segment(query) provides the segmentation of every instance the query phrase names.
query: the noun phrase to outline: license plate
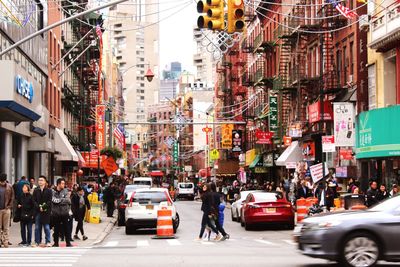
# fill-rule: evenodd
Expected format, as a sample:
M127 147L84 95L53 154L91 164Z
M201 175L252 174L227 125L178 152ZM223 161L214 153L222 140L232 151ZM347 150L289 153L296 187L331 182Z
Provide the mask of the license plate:
M268 213L275 213L276 212L276 208L265 208L265 212Z
M146 209L149 210L153 210L154 209L154 205L146 205Z

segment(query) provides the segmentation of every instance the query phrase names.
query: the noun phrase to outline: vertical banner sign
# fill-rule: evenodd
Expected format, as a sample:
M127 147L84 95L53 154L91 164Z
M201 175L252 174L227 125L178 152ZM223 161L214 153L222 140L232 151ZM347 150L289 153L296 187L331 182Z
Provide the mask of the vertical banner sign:
M354 146L354 135L355 137L354 128L354 107L352 103L342 102L333 102L334 116L334 131L335 143L336 147L350 146L348 147Z
M242 142L242 131L240 130L234 130L232 131L232 135L233 145L232 152L241 152L242 150L241 146Z
M278 98L275 96L269 96L269 107L270 111L269 120L269 131L272 132L277 132L278 128Z
M101 151L104 147L105 149L105 116L106 106L104 105L96 105L96 131L96 145L99 151Z
M176 141L173 146L173 161L175 165L177 165L179 160L179 145Z
M330 135L328 136L322 136L322 149L323 153L334 152L336 151L334 136Z
M221 147L223 149L231 149L232 147L232 136L233 124L225 124L223 125L222 126L222 131L221 136L222 134Z

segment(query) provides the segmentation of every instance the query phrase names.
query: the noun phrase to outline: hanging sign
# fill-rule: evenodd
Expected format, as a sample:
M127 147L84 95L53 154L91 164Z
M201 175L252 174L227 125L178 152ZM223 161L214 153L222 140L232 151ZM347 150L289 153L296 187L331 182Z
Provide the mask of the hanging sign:
M333 102L334 120L334 128L335 144L337 147L348 146L354 146L354 107L353 103L341 102Z
M220 156L219 151L216 149L212 149L214 150L210 151L210 159L213 160L218 160Z
M272 144L272 142L271 140L274 134L273 132L265 132L258 129L257 129L255 134L256 134L257 141L255 142L258 144Z
M96 133L96 145L98 150L101 151L104 147L105 149L105 116L106 106L104 105L96 105L96 119L95 123Z
M232 131L232 135L233 145L232 152L241 152L242 150L241 146L242 142L242 131L240 130L234 130Z
M333 135L329 135L331 136L322 136L322 151L325 153L330 152L334 152L336 151L335 144L335 140Z
M221 126L222 130L221 136L222 134L221 147L223 149L231 149L232 147L232 136L233 124L225 124Z
M270 132L277 132L278 128L278 98L275 96L269 96L269 108L270 112L269 119L269 128Z

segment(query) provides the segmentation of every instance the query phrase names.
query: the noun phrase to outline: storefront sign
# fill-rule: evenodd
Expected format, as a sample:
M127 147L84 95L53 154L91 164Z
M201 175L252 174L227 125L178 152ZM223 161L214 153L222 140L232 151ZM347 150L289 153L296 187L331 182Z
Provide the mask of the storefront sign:
M268 171L269 170L265 167L255 167L254 172L257 173L267 173Z
M269 131L272 132L277 132L278 128L278 98L275 96L269 96L269 108L270 112L269 117Z
M221 132L222 137L221 142L221 148L224 149L231 149L232 147L232 136L233 124L225 124L221 126L222 130L222 134Z
M301 122L297 122L289 126L289 136L291 137L298 138L302 137L302 126Z
M34 92L32 83L27 81L19 75L17 75L15 81L16 92L20 95L27 99L30 102L28 103L32 103Z
M179 160L179 145L176 141L176 143L174 143L173 148L173 160L174 164L177 164Z
M400 156L400 126L399 122L400 114L400 105L391 106L391 107L375 109L370 111L360 113L357 119L356 130L356 158L359 159L363 158L386 157Z
M105 116L106 106L104 105L96 105L96 122L95 120L96 126L95 124L96 130L96 143L97 149L101 151L104 147L105 148L105 122Z
M83 168L96 168L96 170L99 166L99 163L102 162L105 158L106 160L106 156L102 155L99 162L99 154L98 150L94 150L90 152L83 151L85 152L80 152L83 159L84 159L84 163L82 165ZM101 165L100 166L101 168Z
M309 141L304 143L303 142L302 148L302 152L304 159L304 160L308 160L311 161L315 160L315 143L311 141Z
M314 183L318 182L319 180L323 179L324 175L323 168L323 164L321 163L318 164L310 166L310 174L312 178ZM325 174L326 176L329 172L326 163L324 163L325 170Z
M331 136L322 136L322 151L325 153L331 152L335 152L336 150L335 144L335 140L334 136L330 135Z
M296 169L297 165L297 163L295 162L285 162L285 165L286 169Z
M357 167L355 166L345 166L341 167L337 167L335 170L335 174L337 178L345 178L356 177L357 173Z
M232 131L232 135L233 145L232 152L241 152L242 150L241 146L242 142L242 131L240 130L234 130Z
M258 144L272 144L271 140L274 134L273 132L269 132L261 131L262 130L257 129L255 134L256 134L257 141L255 142Z
M353 158L353 150L351 149L347 149L341 148L339 154L340 160L352 160Z
M354 107L353 103L341 102L333 103L334 119L334 129L335 143L336 147L349 146L354 146Z
M283 137L284 146L287 147L291 145L292 141L292 137L286 136Z
M310 123L313 123L321 121L321 108L320 101L318 101L308 106L308 118ZM326 121L331 121L333 118L332 104L328 101L324 101L324 112L323 120Z
M245 160L246 167L247 166L248 166L253 162L256 157L256 150L254 149L253 149L246 151Z
M263 159L263 166L266 167L273 167L274 162L273 153L267 153L269 154L264 154Z

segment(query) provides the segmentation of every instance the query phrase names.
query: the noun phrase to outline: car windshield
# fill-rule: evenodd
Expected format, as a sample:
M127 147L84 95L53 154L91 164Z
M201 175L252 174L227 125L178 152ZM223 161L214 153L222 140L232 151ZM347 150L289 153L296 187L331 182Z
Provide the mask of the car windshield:
M253 194L256 202L274 202L278 200L283 198L282 194L278 192L272 192L270 193L263 193Z
M141 204L158 204L161 202L169 201L165 192L156 192L146 191L144 192L136 192L133 197L133 202L135 202Z
M193 188L193 184L179 184L179 186L180 188L189 189Z
M151 182L149 181L134 181L133 184L136 185L143 185L150 186L151 184Z
M378 204L378 205L374 206L368 210L372 211L385 212L389 212L394 210L398 210L400 207L400 196L396 196L398 197L391 198Z

